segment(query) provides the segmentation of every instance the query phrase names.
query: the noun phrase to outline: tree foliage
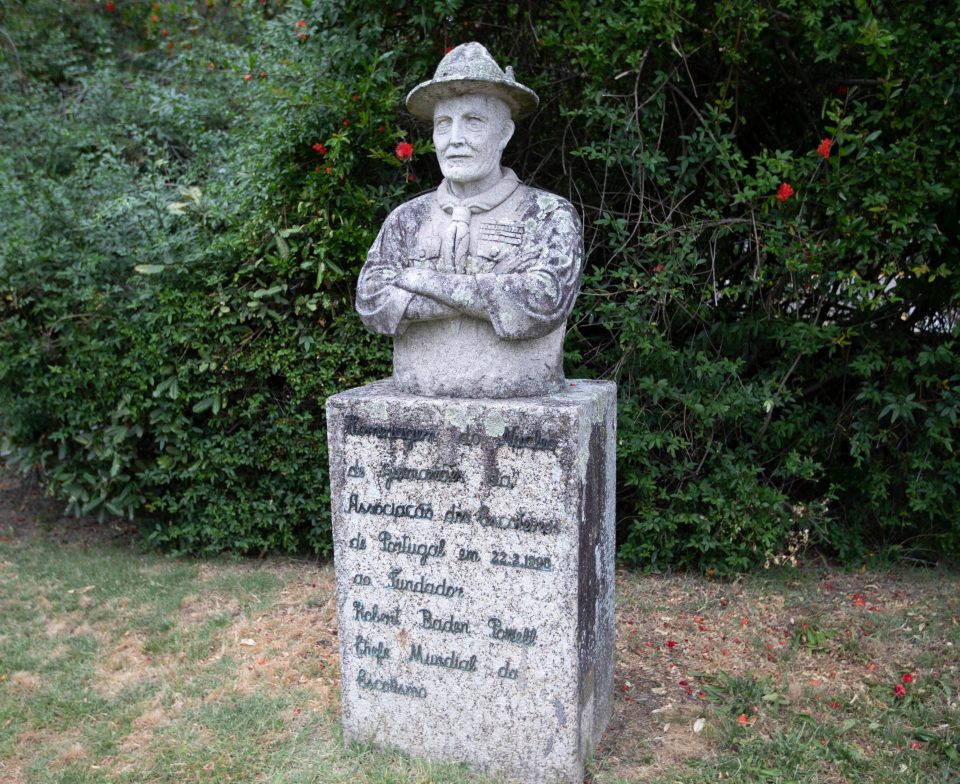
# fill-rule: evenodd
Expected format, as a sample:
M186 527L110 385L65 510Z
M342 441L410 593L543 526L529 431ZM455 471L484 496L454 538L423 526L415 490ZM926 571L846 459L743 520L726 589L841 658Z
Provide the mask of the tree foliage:
M352 285L386 211L439 180L428 133L401 108L406 89L429 77L446 47L478 39L544 98L540 110L518 133L505 159L523 178L571 198L585 219L587 269L568 339L568 375L613 378L619 382L618 511L622 559L654 567L686 566L729 574L761 563L802 532L846 559L891 545L923 553L960 552L958 297L958 8L940 4L651 0L516 2L324 0L185 2L11 0L0 15L0 309L0 423L11 462L33 469L76 512L137 516L155 540L182 551L330 548L323 398L389 373L389 345L365 333L352 311ZM412 161L394 154L401 140L414 144Z

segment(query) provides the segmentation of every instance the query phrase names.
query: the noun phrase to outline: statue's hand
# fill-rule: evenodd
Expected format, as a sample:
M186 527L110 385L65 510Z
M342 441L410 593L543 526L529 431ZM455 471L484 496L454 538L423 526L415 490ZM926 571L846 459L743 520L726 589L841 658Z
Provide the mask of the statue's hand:
M392 283L400 288L413 293L422 293L431 273L427 270L412 268L404 268Z

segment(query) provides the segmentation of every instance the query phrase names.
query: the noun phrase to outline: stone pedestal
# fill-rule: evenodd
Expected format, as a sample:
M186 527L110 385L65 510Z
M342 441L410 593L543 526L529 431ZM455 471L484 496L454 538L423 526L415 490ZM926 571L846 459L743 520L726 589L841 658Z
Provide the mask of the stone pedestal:
M551 396L502 400L419 397L398 392L389 380L335 395L327 401L344 729L346 739L369 741L427 758L464 761L481 772L525 783L582 781L585 758L591 754L610 716L613 683L614 607L615 385L608 382L568 381L565 390Z

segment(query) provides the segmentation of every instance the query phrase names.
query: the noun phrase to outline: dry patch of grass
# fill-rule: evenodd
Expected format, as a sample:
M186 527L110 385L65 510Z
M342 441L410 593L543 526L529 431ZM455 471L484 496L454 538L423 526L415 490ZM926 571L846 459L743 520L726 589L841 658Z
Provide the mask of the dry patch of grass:
M184 562L140 553L128 546L43 537L20 520L0 544L0 590L5 623L0 641L0 780L14 784L207 781L468 782L478 778L405 760L388 752L343 748L337 739L339 667L333 566L293 560ZM854 779L889 784L954 775L949 749L960 751L960 575L946 571L847 572L814 565L723 582L688 575L646 575L621 569L617 576L618 631L613 715L588 778L594 784L634 782L702 784L722 779L824 784ZM0 478L0 513L13 492Z

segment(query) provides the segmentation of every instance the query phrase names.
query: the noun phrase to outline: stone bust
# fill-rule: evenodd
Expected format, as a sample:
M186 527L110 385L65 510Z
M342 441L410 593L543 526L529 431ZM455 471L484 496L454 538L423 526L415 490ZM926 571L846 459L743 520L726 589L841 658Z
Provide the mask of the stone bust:
M513 134L516 120L530 113L540 101L534 92L514 79L512 69L502 70L483 46L472 42L455 48L441 60L433 79L416 86L405 99L413 116L433 124L433 140L444 179L438 188L401 205L388 216L368 254L358 280L356 309L370 331L394 337L394 382L401 391L419 395L483 398L508 398L551 394L563 388L562 351L566 322L581 282L583 246L580 218L571 204L558 196L522 184L513 171L500 165L501 154Z

